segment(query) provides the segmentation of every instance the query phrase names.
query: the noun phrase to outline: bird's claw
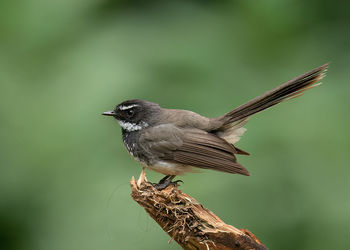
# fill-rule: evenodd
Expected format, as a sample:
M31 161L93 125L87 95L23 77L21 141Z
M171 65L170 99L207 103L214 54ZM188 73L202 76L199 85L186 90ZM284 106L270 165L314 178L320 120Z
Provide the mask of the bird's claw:
M183 183L185 183L181 180L172 181L171 179L165 179L167 180L162 180L158 183L152 183L153 186L159 191L160 191L166 188L171 185L176 186L178 186L180 182Z

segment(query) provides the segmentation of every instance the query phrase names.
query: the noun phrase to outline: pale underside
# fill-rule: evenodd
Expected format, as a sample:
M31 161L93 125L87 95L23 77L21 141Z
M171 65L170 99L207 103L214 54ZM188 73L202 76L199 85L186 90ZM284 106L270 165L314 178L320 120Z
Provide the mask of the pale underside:
M165 175L183 175L188 172L198 172L200 171L191 166L188 166L180 164L172 163L163 161L159 161L155 164L150 166L144 166L147 168Z

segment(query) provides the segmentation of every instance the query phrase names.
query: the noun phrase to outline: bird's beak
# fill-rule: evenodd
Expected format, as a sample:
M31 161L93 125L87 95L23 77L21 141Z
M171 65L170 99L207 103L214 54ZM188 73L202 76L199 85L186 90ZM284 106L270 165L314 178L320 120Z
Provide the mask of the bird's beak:
M116 116L116 115L115 111L111 110L113 111L107 111L102 113L102 115L109 116Z

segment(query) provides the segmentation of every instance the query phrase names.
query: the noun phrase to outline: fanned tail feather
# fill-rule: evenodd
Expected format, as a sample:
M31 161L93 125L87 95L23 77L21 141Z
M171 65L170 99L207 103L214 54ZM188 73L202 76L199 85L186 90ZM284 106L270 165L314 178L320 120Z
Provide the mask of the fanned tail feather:
M223 126L243 119L273 106L283 101L298 97L302 95L304 91L308 90L321 84L322 83L318 83L325 75L327 69L328 63L327 63L306 73L291 80L265 93L238 107L222 116L217 119L223 121Z

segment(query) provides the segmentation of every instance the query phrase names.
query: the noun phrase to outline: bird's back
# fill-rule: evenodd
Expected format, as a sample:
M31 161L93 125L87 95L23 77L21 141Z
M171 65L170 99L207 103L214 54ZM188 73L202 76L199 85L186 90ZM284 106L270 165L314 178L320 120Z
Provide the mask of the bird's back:
M209 132L222 124L222 122L221 121L217 121L217 119L208 118L201 115L192 111L177 109L162 109L162 111L160 123L170 123L182 128L195 128Z

